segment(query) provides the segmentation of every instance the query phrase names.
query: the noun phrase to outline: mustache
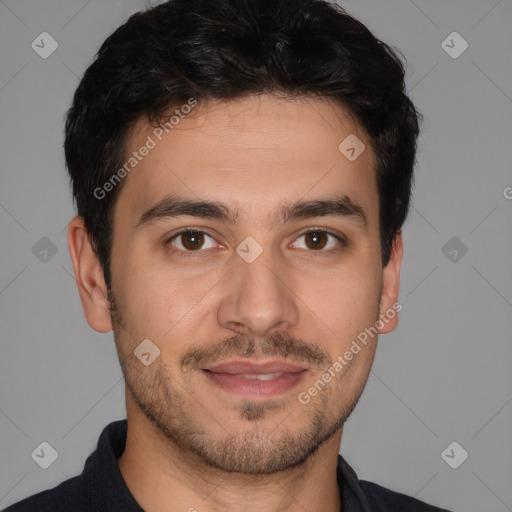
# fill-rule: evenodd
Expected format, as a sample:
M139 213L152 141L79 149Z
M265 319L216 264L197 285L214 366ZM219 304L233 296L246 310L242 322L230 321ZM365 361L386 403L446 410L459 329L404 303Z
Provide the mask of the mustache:
M329 362L328 354L316 344L307 340L297 339L284 332L275 332L262 342L257 344L255 338L244 334L239 334L225 339L216 344L205 347L192 347L185 352L180 361L182 370L209 365L235 357L240 358L248 358L259 355L274 356L291 359L298 363L309 363L321 367Z

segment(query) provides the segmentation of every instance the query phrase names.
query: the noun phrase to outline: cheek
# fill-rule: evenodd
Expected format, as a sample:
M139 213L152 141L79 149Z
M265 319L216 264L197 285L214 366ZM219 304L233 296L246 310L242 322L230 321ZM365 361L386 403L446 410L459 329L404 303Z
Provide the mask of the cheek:
M130 337L134 340L149 338L161 343L172 340L174 349L179 350L175 340L183 338L182 334L196 331L201 323L205 325L215 321L215 312L225 294L229 281L221 279L226 269L218 269L208 272L188 272L178 271L169 264L151 260L147 254L138 254L136 249L132 247L124 251L113 251L113 280L114 292L119 301L119 309L130 328ZM295 301L298 310L302 312L299 329L303 334L313 328L319 342L327 344L329 339L338 346L341 340L348 342L366 327L376 321L380 297L379 292L382 276L378 259L371 256L369 248L359 247L329 271L319 264L299 269L291 265L281 270L291 290L288 300Z
M212 274L185 278L184 276L172 271L169 266L156 264L152 265L137 264L134 262L128 266L123 274L126 277L118 282L116 294L123 298L123 307L122 312L126 322L130 327L130 337L154 339L156 343L163 344L172 340L173 349L179 349L176 339L183 339L182 333L197 329L199 318L204 320L206 315L205 307L210 310L215 306L207 300L208 293L219 280L219 276ZM217 284L222 287L222 282Z
M321 280L321 285L315 288L314 297L310 293L306 303L312 304L319 317L327 323L337 335L345 338L348 334L353 335L378 319L380 298L381 274L374 264L366 263L362 259L357 263L346 266ZM309 292L305 289L301 292L307 297Z

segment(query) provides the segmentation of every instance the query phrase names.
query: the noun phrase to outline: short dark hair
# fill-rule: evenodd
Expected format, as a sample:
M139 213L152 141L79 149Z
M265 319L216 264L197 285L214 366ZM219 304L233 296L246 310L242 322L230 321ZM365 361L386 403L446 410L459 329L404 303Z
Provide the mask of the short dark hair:
M406 219L410 200L419 124L422 117L405 93L404 66L394 49L376 38L367 28L338 5L322 0L171 0L133 15L104 41L94 61L87 69L75 93L72 105L67 113L64 149L78 212L82 217L104 272L107 288L111 286L110 259L113 235L112 212L123 183L99 200L93 192L108 181L124 163L129 130L143 116L153 123L171 108L187 102L191 98L201 101L229 99L265 93L329 98L348 109L369 136L378 161L377 175L382 266L388 265L393 240Z

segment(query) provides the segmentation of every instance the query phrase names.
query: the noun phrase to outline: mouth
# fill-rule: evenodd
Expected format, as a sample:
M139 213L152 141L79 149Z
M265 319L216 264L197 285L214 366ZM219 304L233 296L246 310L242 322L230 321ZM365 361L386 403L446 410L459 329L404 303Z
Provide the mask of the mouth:
M308 368L281 361L271 361L263 363L244 361L231 361L200 369L210 383L225 391L247 399L266 399L283 394L297 386L308 371Z

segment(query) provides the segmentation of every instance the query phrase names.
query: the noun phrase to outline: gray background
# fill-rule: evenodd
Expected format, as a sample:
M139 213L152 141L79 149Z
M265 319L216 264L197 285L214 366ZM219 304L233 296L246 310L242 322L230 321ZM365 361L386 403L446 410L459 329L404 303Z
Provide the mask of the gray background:
M425 116L420 141L413 208L404 230L405 250L400 299L403 309L398 330L381 338L373 371L360 403L345 427L341 451L361 477L459 512L512 510L512 380L511 361L512 273L510 269L512 242L512 55L512 2L508 0L386 0L349 0L341 3L383 40L399 48L407 58L407 86L413 100ZM1 352L0 365L0 508L79 473L106 423L125 417L123 384L111 333L103 335L90 330L83 317L67 248L66 225L74 213L63 157L63 117L78 81L103 39L132 13L148 4L141 0L0 0L0 222L1 238L0 297ZM43 440L49 442L60 455L53 465L44 471L30 456ZM43 31L49 32L60 46L49 58L43 60L30 45ZM458 469L452 469L440 455L455 440L470 454ZM470 44L464 54L452 59L441 44L455 30ZM461 48L459 40L447 39L454 52ZM456 448L449 457L456 463L462 452ZM41 253L51 245L43 237L50 239L57 252Z

